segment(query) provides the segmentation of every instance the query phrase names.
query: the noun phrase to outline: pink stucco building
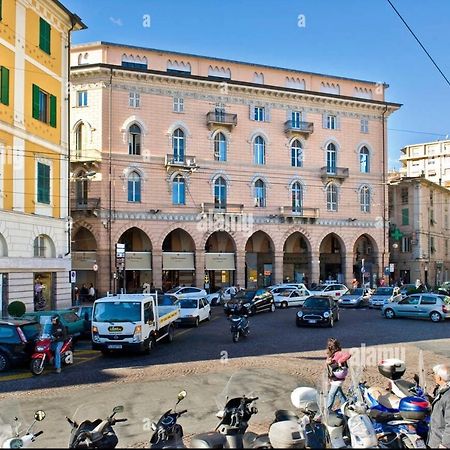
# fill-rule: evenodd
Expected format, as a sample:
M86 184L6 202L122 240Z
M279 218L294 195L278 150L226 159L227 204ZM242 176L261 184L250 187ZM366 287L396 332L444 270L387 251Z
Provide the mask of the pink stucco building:
M212 288L235 283L244 286L266 285L286 279L313 282L328 278L350 283L353 277L370 280L382 275L384 267L388 264L386 170L387 163L386 126L388 116L401 105L385 101L386 85L377 83L181 53L99 42L75 46L72 51L71 130L73 246L73 268L78 272L78 282L93 282L101 292L122 287L135 292L146 282L165 287L173 284L202 285L207 274ZM125 258L116 260L116 243L125 244Z

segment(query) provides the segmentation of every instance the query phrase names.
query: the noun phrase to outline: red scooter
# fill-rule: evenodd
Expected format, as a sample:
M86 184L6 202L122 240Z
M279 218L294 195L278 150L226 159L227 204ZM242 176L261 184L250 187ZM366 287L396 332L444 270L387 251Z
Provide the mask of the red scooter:
M35 350L32 356L30 367L32 374L37 376L42 374L46 364L52 364L54 357L52 347L53 339L51 333L52 325L51 320L47 320L45 319L51 319L46 317L41 319L41 332L35 343ZM60 352L61 356L61 363L68 365L73 363L73 340L70 336L63 344Z

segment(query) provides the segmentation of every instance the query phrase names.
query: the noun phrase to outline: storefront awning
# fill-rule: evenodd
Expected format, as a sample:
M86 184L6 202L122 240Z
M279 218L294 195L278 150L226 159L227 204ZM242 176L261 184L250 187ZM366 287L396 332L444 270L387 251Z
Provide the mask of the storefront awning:
M220 270L218 271L227 270L235 270L235 253L205 253L205 266L206 270Z
M125 269L128 270L144 271L145 270L152 270L151 259L151 252L125 252Z
M71 256L72 254L72 270L93 270L93 267L96 263L96 251L72 251Z
M193 271L195 270L194 257L194 252L163 252L163 270L185 270Z

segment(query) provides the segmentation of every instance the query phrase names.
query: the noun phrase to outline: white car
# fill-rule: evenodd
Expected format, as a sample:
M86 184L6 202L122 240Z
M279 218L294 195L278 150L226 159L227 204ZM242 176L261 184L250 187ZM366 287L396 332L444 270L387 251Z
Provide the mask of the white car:
M230 300L237 292L237 288L233 287L226 287L228 288L223 288L218 291L214 293L208 294L206 298L207 298L208 303L213 306L218 305Z
M176 287L166 292L166 294L170 295L177 298L178 299L193 298L206 297L207 293L204 289L202 289L195 287Z
M311 295L318 296L322 295L334 297L332 298L337 301L340 297L350 291L345 285L341 284L324 284L317 286L314 290L310 290Z
M309 291L305 287L301 289L291 288L288 287L278 293L273 293L275 305L282 308L286 308L290 306L302 306L305 300L311 295Z
M283 284L274 285L267 288L274 296L279 294L285 290L286 289L306 289L306 286L302 283L281 283Z
M197 298L187 298L178 300L176 304L180 306L180 315L176 322L180 324L188 324L197 327L199 326L200 322L207 320L208 322L211 318L211 308L208 302L205 297L201 297Z

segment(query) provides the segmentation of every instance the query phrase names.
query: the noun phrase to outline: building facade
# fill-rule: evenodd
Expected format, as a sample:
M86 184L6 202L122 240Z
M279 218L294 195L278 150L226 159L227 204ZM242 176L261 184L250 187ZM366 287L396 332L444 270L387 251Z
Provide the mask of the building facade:
M71 293L69 279L71 264L68 244L70 240L68 230L68 178L69 174L68 151L67 85L68 81L70 31L83 28L81 21L56 0L3 0L0 4L0 52L1 56L0 103L0 296L4 314L10 301L19 300L27 304L28 309L38 308L42 309L69 305Z
M417 177L422 176L431 181L446 188L450 188L450 140L442 140L426 143L416 144L407 146L401 149L400 161L402 166L400 170L403 177Z
M386 167L386 118L401 105L386 102L384 96L387 85L201 56L99 42L74 46L71 56L71 125L72 166L73 265L80 283L94 283L100 292L122 289L137 291L147 282L166 288L179 284L203 286L206 279L211 289L234 283L249 287L268 285L285 279L312 282L329 279L350 282L355 276L370 282L382 275L384 265L388 263Z
M390 241L391 261L394 265L395 270L392 275L396 280L402 279L404 283L415 283L417 279L434 287L447 281L450 267L449 244L449 215L450 191L445 188L422 177L410 177L392 176L389 182L389 206L391 226Z

